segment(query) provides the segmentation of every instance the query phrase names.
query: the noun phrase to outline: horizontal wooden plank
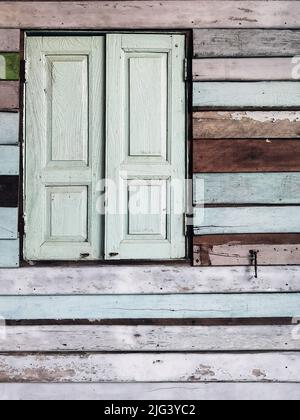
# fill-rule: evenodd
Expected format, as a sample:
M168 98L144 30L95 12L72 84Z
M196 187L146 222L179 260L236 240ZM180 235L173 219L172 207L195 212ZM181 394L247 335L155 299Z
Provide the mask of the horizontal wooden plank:
M207 111L205 112L195 112L193 115L193 138L214 138L212 139L236 138L240 139L245 138L300 138L300 111L266 111L247 111L223 112Z
M277 206L269 207L263 206L261 207L233 207L211 208L195 208L194 215L194 231L196 235L224 234L247 233L300 233L299 206Z
M183 294L171 295L146 295L134 296L130 295L80 296L0 296L1 317L8 320L30 320L41 319L45 320L86 319L119 319L157 319L226 318L275 318L300 317L300 293L287 294L274 293L276 294L234 294L226 295L222 294L192 295Z
M300 171L300 140L273 140L269 139L265 140L238 140L234 139L214 140L195 140L193 146L193 173L214 173L273 172L296 172Z
M218 82L195 82L193 85L193 105L197 108L234 108L238 107L259 108L289 108L298 107L300 100L300 83L296 82L238 82L234 83Z
M7 207L18 207L18 192L19 177L17 176L0 176L0 208Z
M0 53L0 80L19 80L20 76L20 57L19 53Z
M18 233L18 209L16 208L0 208L0 239L17 239Z
M3 52L18 52L20 49L20 30L16 29L0 29L0 51Z
M19 148L16 146L2 146L4 145L0 146L0 176L5 175L11 175L9 176L18 175L19 173Z
M253 245L239 245L230 244L226 245L217 245L208 247L204 245L194 247L194 266L246 266L253 265L253 258L251 254L253 251L257 252L257 262L259 266L266 265L300 265L300 244L291 245L287 244L283 245L261 245L257 244Z
M298 75L297 65L298 61L295 62L294 57L274 57L270 58L223 58L195 59L193 62L193 80L196 81L287 81L300 79L300 75Z
M168 29L179 28L279 28L299 28L299 22L298 18L300 7L296 1L278 1L274 2L258 1L247 1L246 6L244 1L206 1L202 0L184 1L184 14L182 10L183 5L182 1L151 1L87 1L83 3L78 1L47 2L43 1L0 1L0 28L52 28L72 29L77 28L87 29L152 28L164 28ZM134 7L134 14L131 13ZM267 21L264 16L268 16Z
M205 205L248 204L266 204L300 204L300 173L296 172L292 173L251 173L207 174L194 174L194 205Z
M194 245L205 245L209 246L220 245L227 245L225 244L237 245L262 244L260 245L269 244L277 245L290 244L296 244L300 243L300 234L265 234L262 233L258 234L244 234L222 235L211 235L197 236L193 238Z
M294 56L300 54L300 31L288 30L267 30L253 29L249 30L243 29L212 29L200 29L194 31L194 51L195 57L256 57L261 56L265 57Z
M18 109L19 107L19 82L7 81L0 81L0 110L9 110Z
M0 112L0 144L9 145L13 145L18 143L19 131L19 115L18 113L14 113Z
M0 240L0 265L1 269L4 268L15 268L19 266L19 240L17 239L15 240Z
M124 352L157 351L161 352L170 351L284 351L300 351L300 340L294 339L297 331L295 325L253 326L138 326L74 325L58 325L56 326L8 326L2 330L3 334L0 337L0 352L116 352Z
M122 400L127 401L133 400L150 401L157 400L194 401L214 401L218 400L255 401L259 400L266 401L278 401L282 400L291 401L299 401L300 384L294 383L177 383L154 383L127 383L115 384L105 383L91 384L87 383L63 384L38 384L30 383L24 384L2 383L0 386L0 400L6 401L51 400L64 400L69 401L72 395L72 400L87 401L95 400L96 401L118 401Z
M135 294L133 295L180 293L190 294L199 293L240 293L263 292L300 292L299 278L300 274L300 267L264 267L260 268L259 280L254 277L254 271L244 268L194 268L186 265L147 265L131 266L99 266L95 267L87 266L61 267L23 267L17 270L0 270L0 295L87 295L102 295ZM277 239L272 235L242 235L233 236L222 236L194 237L194 244L213 244L231 243L235 243L252 240L254 244L267 243L266 238L276 243L300 243L300 235L279 235Z
M59 354L49 355L20 355L4 354L0 355L0 382L64 383L88 382L92 383L107 382L212 382L226 382L300 382L300 353L285 352L283 353L225 354L191 354L187 353L171 354L140 354L98 354L74 355Z

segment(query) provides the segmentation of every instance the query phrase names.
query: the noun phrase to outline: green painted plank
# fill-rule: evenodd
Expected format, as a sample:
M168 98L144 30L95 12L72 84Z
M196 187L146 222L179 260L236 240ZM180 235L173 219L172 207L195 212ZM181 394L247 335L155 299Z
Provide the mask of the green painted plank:
M193 84L193 103L194 107L207 107L212 108L217 107L221 108L232 107L277 107L286 108L299 106L300 100L300 82L256 82L250 83L244 82L240 83L220 82L199 82Z
M114 296L110 295L104 296L9 296L0 296L0 315L6 319L13 319L17 320L24 319L133 319L194 318L223 318L300 317L300 293L294 294L239 294L225 295L221 294L201 295L143 295L136 296L124 295Z
M18 235L18 209L16 208L0 208L0 239L17 239Z
M19 130L19 115L18 113L14 113L0 112L0 145L14 145L18 144Z
M0 53L0 80L9 80L14 81L19 80L20 76L20 57L19 53Z
M300 233L300 206L287 206L277 207L242 207L202 208L196 208L194 215L194 231L196 235L232 234L253 233Z
M244 173L210 174L198 174L194 175L194 204L198 205L203 203L208 204L300 204L300 173Z
M19 266L19 240L0 240L0 267L3 268L15 268Z
M0 175L18 175L19 173L19 147L15 146L0 146Z

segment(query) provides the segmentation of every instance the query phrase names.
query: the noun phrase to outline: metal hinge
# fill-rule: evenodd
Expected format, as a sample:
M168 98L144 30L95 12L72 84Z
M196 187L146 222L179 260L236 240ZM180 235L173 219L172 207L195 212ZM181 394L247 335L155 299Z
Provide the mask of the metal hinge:
M27 81L27 67L28 63L27 61L23 59L22 61L21 59L20 66L21 82L26 83Z
M184 81L187 81L188 79L188 60L186 59L184 59Z

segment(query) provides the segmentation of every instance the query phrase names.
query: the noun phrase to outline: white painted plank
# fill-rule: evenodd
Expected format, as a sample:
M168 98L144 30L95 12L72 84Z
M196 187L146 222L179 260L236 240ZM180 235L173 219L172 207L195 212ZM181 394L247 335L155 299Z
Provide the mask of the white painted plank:
M296 82L238 82L234 83L218 82L196 82L193 86L193 103L194 107L252 107L280 107L284 108L293 107L297 107L300 101L300 83Z
M19 173L19 148L16 146L0 146L0 175L18 175Z
M292 401L298 401L300 393L300 384L286 383L204 383L158 383L154 384L150 383L102 384L34 384L30 383L24 384L2 384L0 386L0 400L17 400L15 401L30 400L36 401L59 400L99 401L142 400L140 401L150 400L199 401L214 401L218 400L231 401L255 401L259 400L266 401L277 401L281 400Z
M300 351L300 329L295 325L268 325L210 326L141 326L87 325L54 325L44 326L38 325L36 326L9 326L0 328L0 352L115 352L166 351L252 351Z
M0 144L6 144L4 145L13 144L17 144L18 142L19 128L19 114L17 113L2 113L1 111L0 116Z
M28 382L43 383L52 382L59 383L79 383L120 382L233 382L300 382L300 353L286 352L281 353L227 354L222 353L208 354L183 353L175 354L165 353L143 354L139 353L127 354L104 354L68 355L64 354L48 355L43 354L35 355L0 355L0 382Z
M196 235L216 234L269 233L300 233L299 206L289 206L277 207L273 207L233 207L211 208L197 208L195 209L194 226L194 231Z
M264 292L300 292L300 267L259 267L259 279L254 278L254 269L247 267L226 268L202 267L196 268L185 265L174 265L144 265L100 266L94 267L90 266L50 267L22 267L17 270L4 269L0 270L0 295L90 295L103 295L134 294L138 295L151 294L172 294L183 293L187 294L202 293L241 293Z
M300 204L300 173L231 173L223 174L198 174L194 175L194 204L198 205L203 204L284 204Z
M3 268L3 267L8 268L15 268L19 266L19 240L17 239L15 240L0 240L0 267Z
M0 208L0 239L17 239L18 235L18 209L16 208Z
M300 293L286 294L274 293L276 294L234 294L226 295L222 294L196 295L179 294L175 295L148 295L132 296L128 295L78 296L0 296L0 315L6 320L32 320L41 319L45 320L88 319L106 319L159 319L220 318L249 318L300 317Z

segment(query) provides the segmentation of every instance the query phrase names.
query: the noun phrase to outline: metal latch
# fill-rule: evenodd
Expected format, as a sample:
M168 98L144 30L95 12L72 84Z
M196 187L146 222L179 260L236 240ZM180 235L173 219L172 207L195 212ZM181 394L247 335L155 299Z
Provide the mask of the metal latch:
M251 266L254 266L255 274L255 278L258 278L258 255L259 251L254 250L250 250L250 260Z

